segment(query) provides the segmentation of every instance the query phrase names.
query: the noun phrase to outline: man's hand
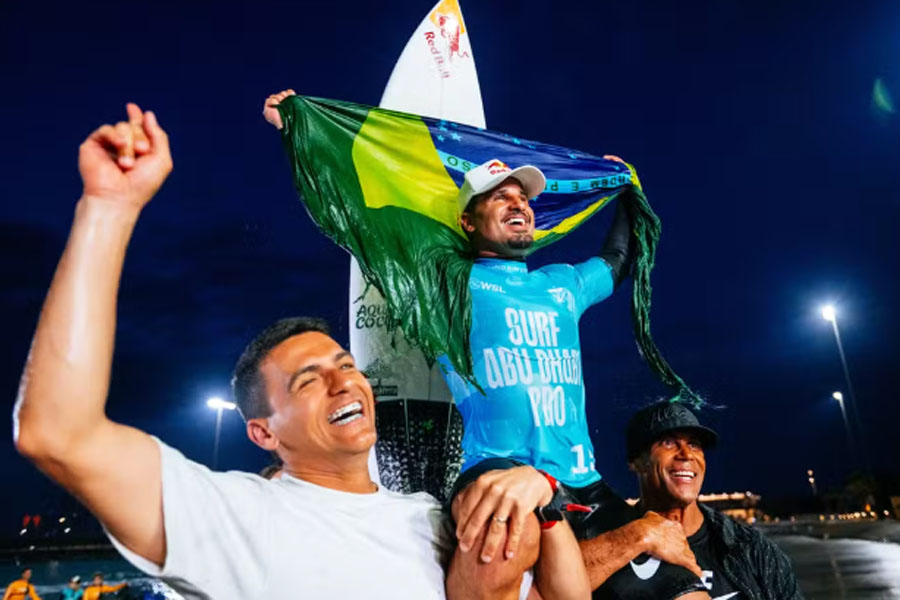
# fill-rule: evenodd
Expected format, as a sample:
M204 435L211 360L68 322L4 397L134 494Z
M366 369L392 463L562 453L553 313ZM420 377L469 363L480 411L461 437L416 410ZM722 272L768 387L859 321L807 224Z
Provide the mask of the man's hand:
M652 511L648 511L642 518L632 522L630 525L636 528L645 552L663 561L684 567L699 577L702 577L702 572L689 545L682 527L679 522L669 520Z
M453 503L452 511L457 524L456 535L459 540L459 547L462 552L469 551L478 535L490 520L490 527L481 551L481 559L488 563L494 555L507 527L508 533L505 555L507 559L513 557L519 545L526 519L537 507L547 505L553 497L553 491L547 479L535 469L528 465L509 469L488 471L458 494Z
M167 134L159 125L153 112L143 113L136 104L130 102L127 106L128 121L110 125L104 125L94 131L80 147L79 156L79 168L84 186L83 197L117 204L122 207L140 209L150 201L173 168Z
M603 155L603 159L615 161L626 165L625 161L621 158L615 155Z
M296 94L293 89L288 89L267 97L264 103L263 114L264 118L277 129L280 130L283 128L283 122L277 107L285 98Z

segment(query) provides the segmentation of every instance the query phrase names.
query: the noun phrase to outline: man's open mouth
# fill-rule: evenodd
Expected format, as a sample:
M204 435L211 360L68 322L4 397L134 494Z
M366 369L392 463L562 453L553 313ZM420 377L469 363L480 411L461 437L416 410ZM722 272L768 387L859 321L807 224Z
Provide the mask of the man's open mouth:
M686 470L677 470L675 471L670 471L669 473L671 477L677 480L684 482L690 482L696 477L696 473L692 471Z
M341 407L329 414L328 419L329 424L340 425L338 426L346 425L363 417L363 407L361 403L357 401Z
M503 221L504 224L512 226L523 226L527 225L527 219L523 216L516 215L518 216L513 216L508 218Z

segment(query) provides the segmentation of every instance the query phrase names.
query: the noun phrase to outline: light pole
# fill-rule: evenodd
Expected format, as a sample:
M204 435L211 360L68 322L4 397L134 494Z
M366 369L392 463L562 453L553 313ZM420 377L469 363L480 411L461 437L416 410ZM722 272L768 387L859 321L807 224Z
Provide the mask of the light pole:
M860 451L864 465L866 474L870 483L877 492L877 485L869 458L865 434L858 410L858 402L853 388L849 370L844 351L837 322L837 312L835 306L830 303L821 307L821 314L824 319L832 324L834 334L840 357L848 393L851 401L855 420L856 420ZM843 394L841 394L841 404L843 409Z
M836 310L835 306L831 304L826 304L821 309L822 318L831 323L839 353L841 361L846 384L855 418L857 425L857 430L862 441L865 437L863 431L862 423L859 415L857 398L854 391L841 339L836 316ZM841 403L843 408L843 394L842 396Z
M847 435L849 449L852 457L854 452L853 447L853 439L844 403L844 398L842 392L836 390L831 396L839 403Z
M812 469L807 469L808 480L812 490L813 496L817 496L817 490L815 482L814 473Z
M212 467L213 469L217 468L218 453L223 410L236 410L236 404L226 401L218 397L213 397L208 399L206 403L209 408L217 411Z

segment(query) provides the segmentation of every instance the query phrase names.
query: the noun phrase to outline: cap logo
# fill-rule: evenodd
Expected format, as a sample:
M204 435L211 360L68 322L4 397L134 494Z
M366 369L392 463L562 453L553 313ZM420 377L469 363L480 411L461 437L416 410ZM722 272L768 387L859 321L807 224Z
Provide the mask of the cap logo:
M670 420L678 418L681 411L676 406L669 405L660 410L654 412L651 417L651 426L653 427L667 424Z
M493 175L511 171L511 169L504 163L498 160L494 160L489 164L487 165L487 169L490 174Z

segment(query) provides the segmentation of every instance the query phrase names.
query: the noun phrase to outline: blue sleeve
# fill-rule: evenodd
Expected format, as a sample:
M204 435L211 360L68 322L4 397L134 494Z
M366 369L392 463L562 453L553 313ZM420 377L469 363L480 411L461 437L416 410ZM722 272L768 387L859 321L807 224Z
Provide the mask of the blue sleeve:
M554 281L556 285L563 284L574 296L576 314L580 317L587 308L602 301L612 294L614 290L614 279L613 272L609 265L601 257L594 257L578 265L554 264L538 269Z
M602 258L594 257L582 263L574 265L577 303L579 307L579 312L583 313L589 307L600 302L610 296L614 289L614 280L612 270Z

